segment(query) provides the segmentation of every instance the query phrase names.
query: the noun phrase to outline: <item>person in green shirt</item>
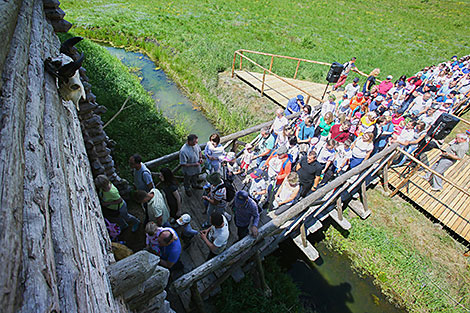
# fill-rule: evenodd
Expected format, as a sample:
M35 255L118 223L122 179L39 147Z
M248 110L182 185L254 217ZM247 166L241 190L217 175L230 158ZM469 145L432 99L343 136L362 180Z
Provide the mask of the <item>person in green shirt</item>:
M119 217L117 221L122 231L129 226L128 223L133 223L132 232L136 232L140 224L140 220L128 213L127 208L127 204L121 197L117 189L109 180L105 175L98 175L95 180L95 182L100 200L101 206L110 210L119 212Z

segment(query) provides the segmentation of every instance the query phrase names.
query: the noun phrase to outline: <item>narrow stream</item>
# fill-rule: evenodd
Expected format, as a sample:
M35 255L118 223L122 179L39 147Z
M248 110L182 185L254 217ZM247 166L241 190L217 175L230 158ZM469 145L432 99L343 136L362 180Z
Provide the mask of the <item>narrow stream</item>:
M131 68L139 77L144 88L151 93L157 107L165 116L171 120L184 123L189 132L198 135L200 143L207 142L210 135L217 131L197 107L180 91L175 83L169 79L162 69L156 67L155 63L142 53L130 52L117 48L104 46L110 53L120 59L123 64Z
M301 299L307 312L326 313L396 313L405 312L389 303L374 284L370 277L362 277L352 270L349 259L345 256L329 250L325 245L321 243L321 238L308 238L313 242L317 242L315 246L322 257L312 265L290 240L286 240L274 254L280 258L281 264L299 287L302 293ZM146 56L140 53L130 52L121 49L106 47L111 54L119 58L125 65L135 69L141 80L143 87L152 94L157 106L166 117L179 121L184 119L190 132L197 134L200 138L200 142L206 142L215 129L204 116L201 111L196 109L190 100L186 98L183 94L161 69L156 69L154 63Z

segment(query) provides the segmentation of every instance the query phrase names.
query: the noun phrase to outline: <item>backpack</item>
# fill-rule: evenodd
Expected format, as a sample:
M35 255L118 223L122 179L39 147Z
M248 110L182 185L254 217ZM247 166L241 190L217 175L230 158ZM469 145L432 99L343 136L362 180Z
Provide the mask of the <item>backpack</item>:
M233 183L226 179L223 179L222 177L223 183L224 184L221 184L216 188L214 192L224 187L225 187L226 191L226 195L225 199L227 202L231 202L234 198L236 193L235 185L234 187Z
M104 218L107 230L111 239L111 241L115 241L119 235L120 235L121 231L120 227L115 223L112 223L105 218Z

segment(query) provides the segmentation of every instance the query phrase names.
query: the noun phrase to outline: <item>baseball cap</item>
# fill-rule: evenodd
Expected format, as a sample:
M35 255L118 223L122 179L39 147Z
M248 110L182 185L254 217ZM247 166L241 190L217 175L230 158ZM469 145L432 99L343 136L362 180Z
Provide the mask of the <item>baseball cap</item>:
M259 178L263 175L263 171L260 169L258 168L254 170L250 175L251 177L255 179Z
M376 98L376 101L383 101L384 99L384 97L380 95Z
M279 155L286 154L288 150L287 151L287 147L283 145L284 146L279 147L277 150L277 154Z
M405 82L401 81L399 81L398 84L398 86L405 86Z
M359 79L360 78L356 77L352 80L357 83L359 80Z
M363 93L362 92L359 92L357 93L357 97L360 97L358 98L363 97Z
M190 223L191 219L191 216L188 214L183 214L181 217L176 220L176 221L178 224L178 225L182 226L186 224Z
M234 202L235 206L240 206L244 204L248 198L248 194L245 190L241 190L236 193Z
M386 78L390 80L394 78L393 77L392 75L388 75Z
M230 152L224 157L224 161L230 162L234 160L235 158L235 154L234 152Z

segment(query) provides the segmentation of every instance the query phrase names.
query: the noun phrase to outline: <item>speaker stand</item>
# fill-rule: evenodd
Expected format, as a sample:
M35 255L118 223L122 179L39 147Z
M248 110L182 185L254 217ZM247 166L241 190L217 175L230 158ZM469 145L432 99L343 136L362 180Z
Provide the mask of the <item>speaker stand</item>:
M329 80L326 86L323 94L321 99L323 100L327 90L329 86L330 83Z

